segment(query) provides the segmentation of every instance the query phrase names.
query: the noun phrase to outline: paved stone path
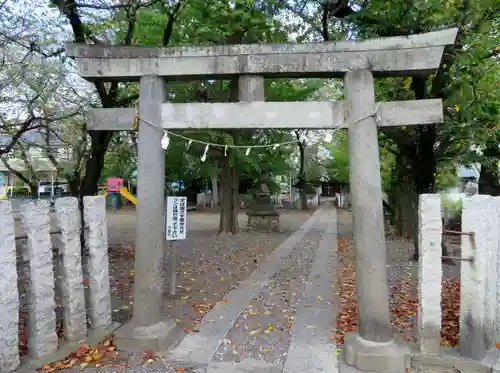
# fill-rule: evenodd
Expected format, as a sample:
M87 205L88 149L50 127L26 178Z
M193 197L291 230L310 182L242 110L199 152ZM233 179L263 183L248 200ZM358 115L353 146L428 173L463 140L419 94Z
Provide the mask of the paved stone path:
M278 247L238 288L231 291L203 319L199 327L199 333L188 334L176 348L169 352L164 352L166 364L165 371L173 371L177 368L183 368L187 371L204 373L235 372L309 373L338 372L337 345L330 337L335 334L332 329L337 310L337 305L333 295L334 270L336 265L336 210L329 204L321 208L298 230Z

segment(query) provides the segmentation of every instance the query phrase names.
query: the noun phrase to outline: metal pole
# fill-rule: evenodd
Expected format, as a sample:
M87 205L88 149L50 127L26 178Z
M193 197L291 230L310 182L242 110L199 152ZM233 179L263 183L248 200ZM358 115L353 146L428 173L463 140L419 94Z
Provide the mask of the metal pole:
M51 197L53 201L55 200L54 189L54 173L52 173L51 176Z
M169 256L169 261L168 266L170 274L169 294L172 296L176 296L176 276L177 258L176 251L173 245L173 241L167 241L167 246L169 250L170 255Z

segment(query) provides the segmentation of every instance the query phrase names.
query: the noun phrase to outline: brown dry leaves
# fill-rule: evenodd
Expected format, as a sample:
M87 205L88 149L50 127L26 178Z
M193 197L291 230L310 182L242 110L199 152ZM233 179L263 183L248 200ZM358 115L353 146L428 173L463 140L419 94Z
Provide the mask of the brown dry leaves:
M100 343L94 346L91 346L87 344L80 344L76 350L69 355L66 359L44 366L39 370L49 373L62 369L66 369L74 367L78 367L82 370L88 367L114 367L123 368L127 366L120 358L116 351L116 347L111 338L107 338Z
M339 313L337 319L336 338L338 344L344 344L344 333L351 332L357 330L357 310L356 291L354 254L350 247L346 243L343 239L339 238L338 241L338 248L340 268L339 275L339 287L338 291L335 295L339 296L340 304Z
M459 325L460 303L460 281L449 279L442 280L442 298L441 303L442 317L441 344L444 346L456 346L459 341Z
M344 344L344 333L356 331L358 324L356 293L356 276L355 257L351 244L339 238L338 248L340 268L339 273L339 288L336 294L340 301L340 311L337 318L336 339L338 344ZM405 278L400 278L397 285L390 288L392 320L395 334L408 341L415 341L415 327L417 320L418 307L417 288L416 279L405 273ZM459 317L460 295L460 281L445 278L442 282L442 299L441 303L442 315L441 345L446 346L457 346L459 339Z
M157 358L153 350L149 349L143 352L141 357L144 364L153 364L157 359Z

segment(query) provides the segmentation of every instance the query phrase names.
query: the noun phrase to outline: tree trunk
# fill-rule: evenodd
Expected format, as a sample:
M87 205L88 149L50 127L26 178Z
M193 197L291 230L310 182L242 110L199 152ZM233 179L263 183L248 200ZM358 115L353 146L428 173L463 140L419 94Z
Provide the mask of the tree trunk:
M410 168L409 170L412 177L415 189L415 205L413 211L407 211L411 215L412 226L411 230L415 248L413 256L413 260L418 260L419 256L418 238L419 234L418 200L420 194L435 192L435 176L437 169L437 162L434 149L437 141L437 131L435 125L427 125L417 129L416 153L409 153L406 155L409 161ZM416 100L424 99L428 97L427 90L427 77L413 77L411 87L414 92ZM443 86L441 81L441 84L436 84L433 88L433 94L441 93ZM442 249L447 252L446 248L442 242Z
M435 185L436 160L434 155L433 148L436 138L436 134L435 129L429 127L420 132L418 137L416 147L410 146L401 149L396 160L396 166L393 176L393 180L391 189L389 193L389 205L394 209L397 232L397 234L403 237L410 238L414 244L414 249L413 259L418 261L419 255L418 239L419 231L418 203L419 195L425 193L434 193ZM447 249L443 241L442 244L442 255L447 257Z
M478 190L479 194L498 196L500 195L500 171L499 167L500 153L500 149L497 141L489 141L483 152L483 155L485 159L481 164L480 174L478 184Z
M305 147L302 141L298 140L299 152L300 158L300 162L298 180L297 186L299 190L299 201L298 208L304 210L308 210L307 199L306 183L305 170ZM298 134L296 138L299 138Z
M229 148L226 154L220 154L220 159L222 167L220 176L221 180L220 191L220 213L219 234L227 234L231 235L237 233L239 228L238 223L238 183L236 167L237 163L237 157L236 150ZM232 79L229 84L229 102L237 102L239 97L239 79ZM226 132L235 139L237 135L237 130L230 130ZM241 42L241 36L238 40Z
M421 128L418 144L417 157L414 157L415 162L413 166L413 172L416 191L417 202L416 209L414 213L416 215L413 238L415 250L413 256L414 261L419 259L418 233L419 221L418 212L418 195L426 193L435 193L435 176L437 169L437 161L434 152L434 146L437 140L436 126L426 126ZM442 241L442 254L447 256L447 249Z
M230 153L226 156L222 156L221 159L222 168L221 173L221 189L220 212L219 234L227 234L231 235L237 233L238 229L238 183L235 164L230 164Z
M79 197L80 190L80 186L81 180L76 178L73 178L69 180L69 185L70 195L74 197Z
M305 185L305 181L303 177L299 176L298 188L299 190L298 209L305 210L309 209L308 208L307 199L307 195Z
M80 198L87 196L96 195L98 192L98 185L102 169L104 165L104 159L107 148L113 136L113 132L109 131L89 131L89 134L92 140L91 145L90 156L85 165L85 173L81 185L79 194Z

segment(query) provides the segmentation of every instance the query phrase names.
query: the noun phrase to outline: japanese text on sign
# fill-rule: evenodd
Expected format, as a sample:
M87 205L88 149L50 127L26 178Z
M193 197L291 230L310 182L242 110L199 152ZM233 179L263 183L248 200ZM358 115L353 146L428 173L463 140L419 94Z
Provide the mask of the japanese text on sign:
M187 201L187 197L177 197L167 197L166 229L166 240L179 240L186 239L186 221Z

